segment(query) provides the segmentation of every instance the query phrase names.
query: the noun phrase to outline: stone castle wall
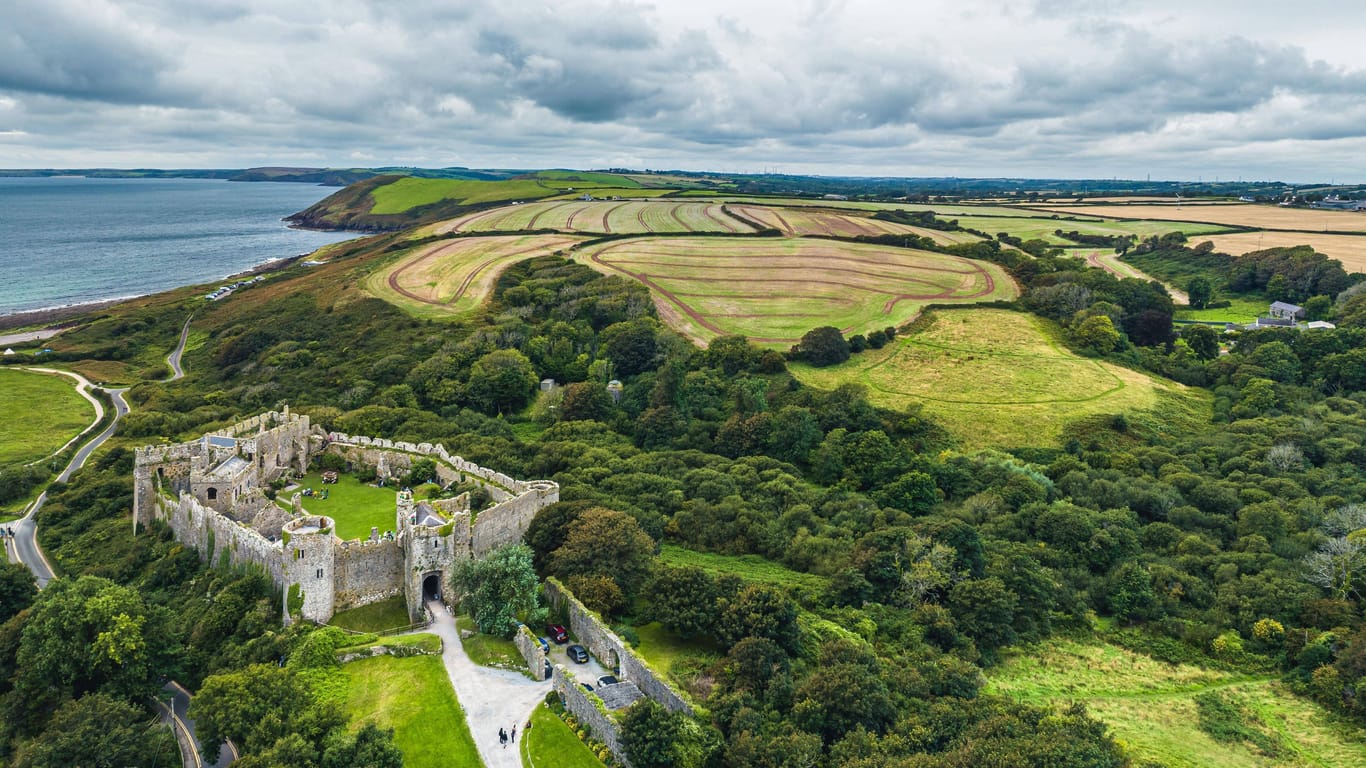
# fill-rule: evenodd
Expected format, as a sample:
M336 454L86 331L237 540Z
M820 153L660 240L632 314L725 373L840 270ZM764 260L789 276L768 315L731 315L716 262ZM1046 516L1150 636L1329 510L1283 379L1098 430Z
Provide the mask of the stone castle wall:
M526 624L521 624L514 638L514 643L525 661L533 678L538 681L545 680L545 666L546 654L537 637Z
M156 516L165 521L175 534L177 540L199 552L202 558L211 563L224 552L228 553L229 561L236 566L250 565L262 568L278 586L284 582L284 565L281 544L270 541L254 530L201 505L192 495L182 493L177 501L160 497L154 504Z
M692 716L694 711L684 698L650 668L637 654L609 629L566 588L555 579L550 577L545 584L545 594L553 612L566 614L568 627L574 635L598 660L615 669L618 678L633 683L645 695L672 711L680 711Z
M621 744L618 725L593 700L596 696L580 688L568 674L562 665L555 665L552 670L552 682L554 690L559 694L569 712L588 730L590 737L605 744L619 763L630 768L630 763Z
M297 607L301 616L305 619L321 623L328 621L335 611L335 552L338 542L334 532L334 523L329 517L308 515L293 520L284 527L285 541L283 545L284 583L287 612L291 607L288 602L301 598L303 603ZM315 528L315 532L300 532Z
M374 542L363 540L340 543L335 549L334 607L337 611L369 604L403 594L403 552L396 542L382 540Z

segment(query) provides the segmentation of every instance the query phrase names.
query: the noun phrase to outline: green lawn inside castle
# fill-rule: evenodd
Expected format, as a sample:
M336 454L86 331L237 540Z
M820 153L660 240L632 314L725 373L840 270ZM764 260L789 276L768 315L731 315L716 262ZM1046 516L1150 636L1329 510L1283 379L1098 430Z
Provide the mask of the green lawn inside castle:
M335 483L324 484L321 471L313 470L297 481L299 489L313 488L314 494L303 499L302 503L309 513L330 517L334 521L336 533L341 540L362 539L368 538L373 527L381 534L396 529L396 495L401 486L392 484L384 486L363 482L353 474L340 472ZM421 489L414 489L421 496Z

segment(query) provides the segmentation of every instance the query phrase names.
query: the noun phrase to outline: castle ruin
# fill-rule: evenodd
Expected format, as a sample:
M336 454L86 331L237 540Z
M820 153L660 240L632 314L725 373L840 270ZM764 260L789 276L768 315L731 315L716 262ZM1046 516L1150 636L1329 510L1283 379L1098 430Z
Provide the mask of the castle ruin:
M520 481L452 455L441 444L416 444L327 432L311 425L307 415L291 414L287 407L281 412L268 412L185 443L137 448L134 475L134 529L155 519L166 523L179 541L197 550L210 564L225 557L232 564L263 568L284 596L286 618L295 613L308 620L326 623L335 612L403 595L412 621L421 618L424 596L451 594L451 569L458 560L482 556L500 546L520 541L537 510L558 500L558 485L548 481ZM368 538L341 541L332 518L308 512L303 495L272 499L265 491L276 481L305 473L313 459L327 453L339 455L353 466L375 468L378 480L392 482L404 476L418 459L432 459L440 486L469 482L485 488L494 504L485 510L471 510L468 492L453 498L416 502L407 489L396 494L394 529L383 533L373 528Z

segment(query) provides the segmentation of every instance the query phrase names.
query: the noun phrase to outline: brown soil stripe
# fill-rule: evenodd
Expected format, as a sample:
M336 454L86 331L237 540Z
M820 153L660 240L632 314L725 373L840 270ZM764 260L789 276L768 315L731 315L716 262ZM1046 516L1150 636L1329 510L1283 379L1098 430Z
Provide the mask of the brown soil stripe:
M506 213L505 209L501 208L497 208L468 216L455 222L453 226L439 233L462 232L468 232L467 227L476 221L498 214Z
M875 279L892 281L900 283L913 283L941 287L936 283L928 280L897 274L852 269L837 265L819 264L810 264L786 269L800 269L808 271L867 276ZM757 269L752 265L699 265L690 265L690 269L715 271L722 270L739 270L752 273ZM673 262L662 262L643 260L630 260L625 262L630 265L675 267L680 266ZM685 275L669 275L670 279L688 280L692 279ZM761 282L766 278L753 278ZM624 262L613 262L619 264Z
M641 228L642 231L648 233L653 231L645 221L644 216L645 206L643 206L637 210L636 219Z
M563 201L549 205L535 214L524 229L532 230L536 229L536 226L541 217L553 210L572 203L570 201Z
M461 298L474 279L491 264L501 259L516 257L546 249L545 244L510 253L493 256L477 265L466 277L453 296L444 302L430 297L426 297L416 294L400 285L399 279L402 274L410 269L431 259L444 256L464 242L460 241L439 248L399 267L389 274L387 281L390 288L401 295L418 302L435 306L452 304Z
M609 222L610 215L617 210L629 204L630 203L621 203L616 206L612 207L603 213L601 221L604 233L608 234L612 234L613 232Z
M682 231L689 232L697 231L686 224L679 215L678 211L686 205L685 203L678 203L669 208L669 216L681 227Z
M731 223L722 218L727 216L722 208L716 205L711 205L703 208L703 215L730 233L737 233L740 231ZM720 216L714 212L721 208Z
M895 268L919 271L969 275L980 273L980 269L974 267L967 270L957 270L925 265L900 263L871 259L864 259L836 254L759 254L738 256L734 253L720 254L691 253L687 254L662 251L634 251L622 258L633 260L635 256L675 258L682 259L677 265L684 266L687 262L707 259L750 260L761 260L768 262L779 260L805 259L818 260L825 263L836 262ZM753 264L745 268L754 268Z

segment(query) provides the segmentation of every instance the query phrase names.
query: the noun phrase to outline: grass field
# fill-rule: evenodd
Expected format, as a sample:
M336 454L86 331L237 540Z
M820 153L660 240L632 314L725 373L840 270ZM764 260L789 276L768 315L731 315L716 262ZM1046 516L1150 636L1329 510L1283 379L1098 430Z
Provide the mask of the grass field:
M369 292L420 317L446 317L465 313L478 307L487 299L498 276L510 264L563 250L578 241L572 236L545 236L530 235L468 238L434 242L411 251L389 266L373 273L365 283Z
M407 626L411 623L407 609L406 600L399 596L363 606L342 611L335 613L328 623L337 626L355 631L376 633Z
M303 508L312 514L330 516L336 524L336 534L342 541L369 537L371 527L377 527L381 533L396 529L396 491L392 488L382 488L361 483L352 475L342 473L337 483L324 485L321 480L321 473L315 471L309 473L297 483L303 488L312 487L315 493L327 489L329 496L326 500L316 496L302 498ZM292 491L287 494L282 493L280 497L292 496Z
M641 642L633 648L652 668L669 676L677 670L681 672L684 665L713 661L721 656L721 650L714 641L704 638L682 639L665 630L657 621L634 628Z
M1269 679L1208 670L1189 665L1173 665L1103 643L1058 639L1039 646L1020 649L989 674L987 692L1036 703L1063 705L1078 700L1094 715L1107 723L1140 766L1148 761L1173 768L1235 768L1269 766L1333 766L1366 765L1366 734L1337 720L1316 704L1294 696ZM1249 742L1217 742L1200 728L1195 697L1212 691L1253 715L1247 723L1281 745L1278 757L1267 756Z
M523 671L527 669L525 661L513 641L478 632L471 618L462 615L456 619L457 629L475 631L471 637L461 639L461 644L471 661L482 666Z
M603 763L547 705L541 704L536 707L531 717L532 728L524 731L519 748L523 766L527 768L603 768Z
M556 194L561 191L558 185L540 182L534 179L518 179L503 181L490 181L404 177L374 189L370 194L374 202L370 212L374 214L400 214L416 208L445 200L452 200L464 205L470 205L520 199L536 199Z
M497 232L549 229L566 232L601 234L631 234L709 232L744 233L752 231L751 227L726 213L720 203L666 200L602 200L584 201L575 198L507 206L473 214L436 225L429 230L435 234Z
M1053 234L1056 230L1075 231L1085 234L1104 235L1116 235L1131 234L1145 237L1179 231L1192 235L1227 231L1227 227L1189 222L1153 220L1122 221L1118 220L1098 220L1078 221L1038 216L1033 218L1015 217L1011 218L962 216L957 218L960 226L986 232L992 235L1002 232L1027 240L1038 239L1065 247L1076 246L1074 242Z
M1258 316L1264 316L1268 310L1268 301L1262 298L1251 298L1240 296L1220 296L1219 299L1228 300L1232 306L1225 308L1196 310L1190 309L1179 309L1175 315L1176 319L1229 322L1246 324L1255 321Z
M95 416L94 407L76 391L74 380L64 376L8 369L0 369L0 464L37 461L53 453L91 424Z
M1279 230L1291 230L1326 233L1339 232L1366 232L1366 215L1356 212L1289 208L1260 204L1187 204L1181 206L1155 205L1048 206L1046 210L1068 214L1113 217L1123 219L1159 219L1173 221L1199 222L1256 229Z
M1217 235L1209 237L1192 238L1194 242L1208 240L1214 243L1216 251L1237 255L1268 248L1304 245L1312 246L1315 250L1341 262L1348 272L1366 272L1366 235L1332 235L1311 233L1259 231Z
M742 204L734 204L727 209L740 216L781 232L788 237L812 236L851 237L913 234L930 238L942 244L952 244L977 241L978 237L969 233L942 231L881 220L847 209L827 209L808 206L777 207Z
M1068 255L1077 258L1082 258L1092 267L1102 269L1122 279L1129 278L1151 281L1157 280L1136 267L1120 260L1118 255L1111 249L1078 248L1080 249L1068 249ZM1171 285L1165 285L1177 305L1189 304L1189 299L1187 293Z
M574 257L601 271L637 279L651 289L662 317L683 334L700 341L727 334L745 335L760 345L789 346L814 326L833 325L850 334L907 322L927 303L974 302L1010 299L1018 294L1013 282L998 265L935 253L883 246L803 239L708 237L621 240L580 249Z
M444 768L448 766L478 766L482 764L467 726L464 714L457 700L439 656L416 656L403 658L382 656L350 662L341 668L347 679L345 710L355 728L368 721L393 730L395 743L402 752L406 768Z
M1056 445L1066 423L1084 417L1104 414L1158 412L1154 426L1169 426L1171 418L1184 422L1206 418L1207 395L1118 366L1078 356L1058 344L1056 329L1035 316L1009 311L980 309L937 312L930 326L878 350L869 350L840 365L820 369L796 363L789 366L801 382L827 390L849 382L865 384L872 403L898 409L917 402L968 448L1043 446Z
M735 575L749 582L788 588L793 587L820 592L828 586L828 580L824 577L792 570L780 564L757 555L747 555L737 556L700 552L669 544L663 544L658 559L665 565L672 567L695 567L714 575Z

